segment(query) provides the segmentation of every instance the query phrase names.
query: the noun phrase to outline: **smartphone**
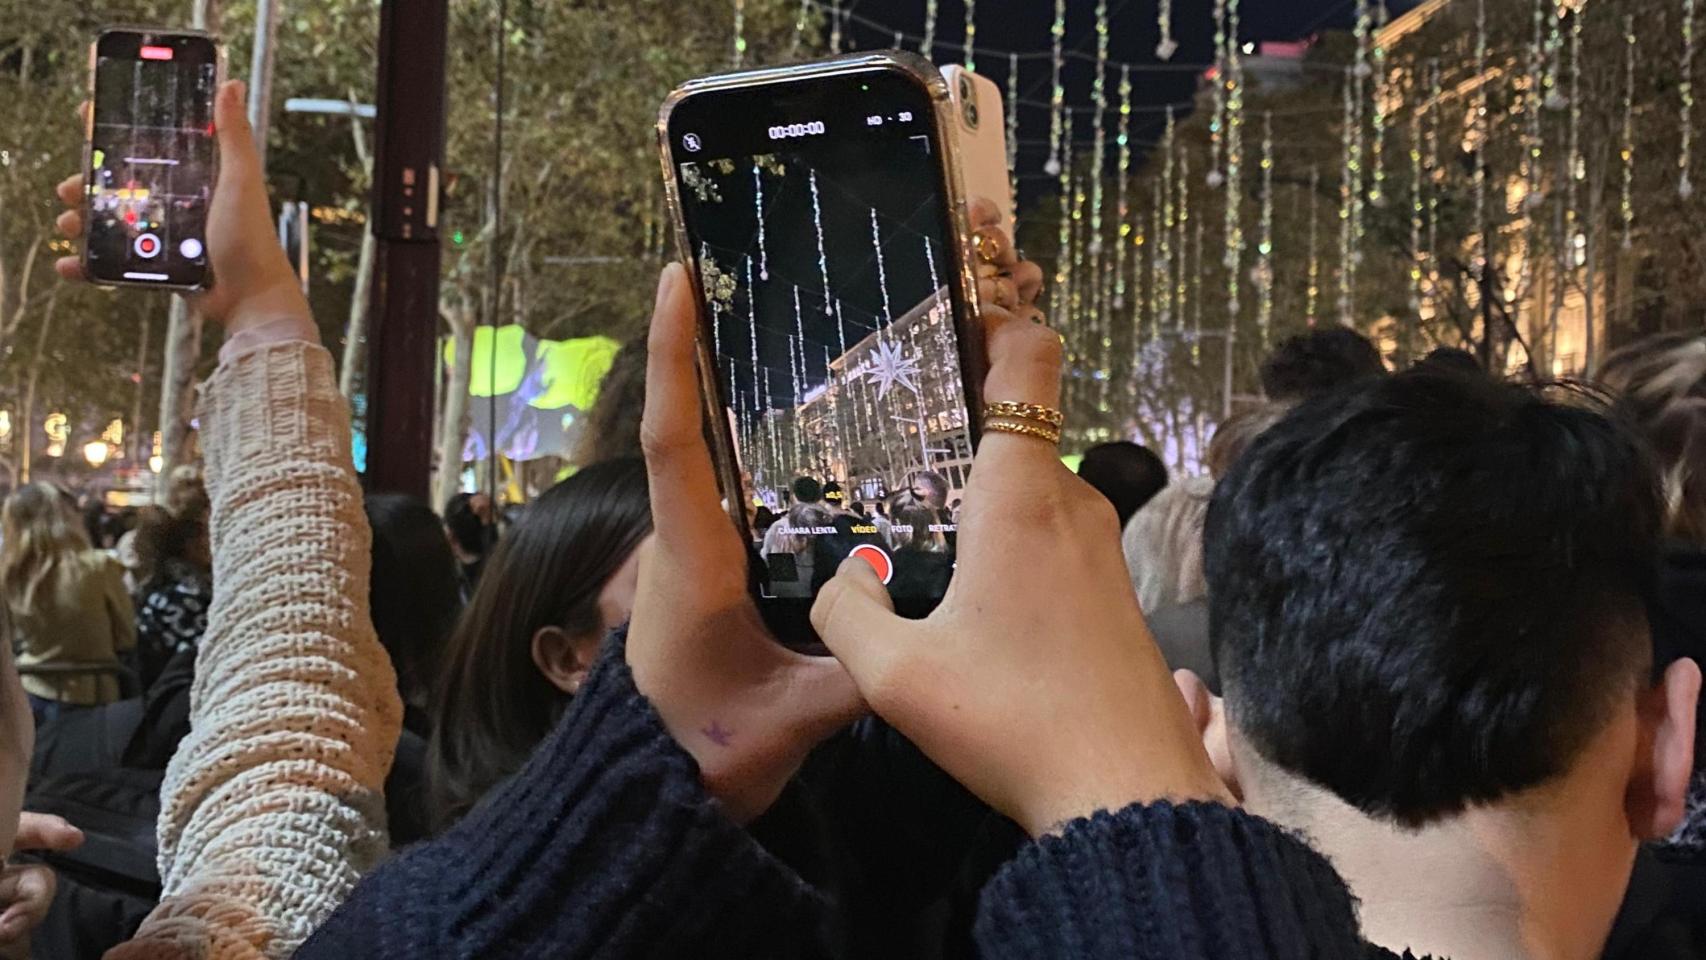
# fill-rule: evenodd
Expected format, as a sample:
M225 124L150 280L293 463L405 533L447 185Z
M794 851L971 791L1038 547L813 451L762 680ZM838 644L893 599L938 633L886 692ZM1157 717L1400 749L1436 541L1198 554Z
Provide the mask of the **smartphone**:
M714 449L731 517L762 548L759 605L780 636L808 636L811 599L849 554L871 561L903 615L923 616L940 600L953 570L957 533L950 509L966 483L979 433L980 388L987 363L975 308L976 291L952 106L942 74L921 57L894 50L690 81L670 95L661 111L658 129L667 193L682 260L695 272L701 296L700 368ZM748 530L748 497L781 516L768 531Z
M182 289L203 289L210 279L205 243L207 214L216 172L213 120L214 99L222 70L218 45L212 36L201 32L116 28L101 33L91 47L91 105L88 117L85 171L87 188L83 264L86 277L102 285L138 285Z
M1001 214L1001 225L1012 236L1015 224L1014 196L1009 168L1005 118L1001 90L992 80L960 66L951 64L941 69L948 87L957 134L963 181L969 197L983 197L995 203Z

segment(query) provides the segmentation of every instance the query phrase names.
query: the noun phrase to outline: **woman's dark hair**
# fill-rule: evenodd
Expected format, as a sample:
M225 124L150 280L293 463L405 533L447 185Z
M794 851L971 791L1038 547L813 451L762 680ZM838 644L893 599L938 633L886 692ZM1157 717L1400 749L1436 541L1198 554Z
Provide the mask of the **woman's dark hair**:
M1160 457L1148 448L1132 442L1121 441L1094 445L1086 451L1079 465L1078 475L1110 501L1115 508L1122 530L1133 514L1168 484L1168 471Z
M532 657L532 638L540 628L556 626L573 635L584 635L600 628L599 593L652 529L645 465L636 457L591 465L542 494L493 552L475 594L454 631L439 671L428 765L428 781L434 825L441 830L468 812L490 789L521 767L570 699L540 672Z
M208 527L205 515L192 512L174 514L157 507L148 507L142 512L135 540L138 567L136 580L139 585L146 585L167 574L166 565L171 562L186 563L208 573Z
M460 581L456 561L439 518L424 501L406 494L367 494L364 506L373 533L370 607L378 638L389 654L398 677L398 687L405 704L425 705L447 640L460 606Z
M646 337L640 336L625 343L613 358L611 366L602 379L597 398L588 412L571 460L574 464L585 465L640 455L640 420L644 404L647 357Z

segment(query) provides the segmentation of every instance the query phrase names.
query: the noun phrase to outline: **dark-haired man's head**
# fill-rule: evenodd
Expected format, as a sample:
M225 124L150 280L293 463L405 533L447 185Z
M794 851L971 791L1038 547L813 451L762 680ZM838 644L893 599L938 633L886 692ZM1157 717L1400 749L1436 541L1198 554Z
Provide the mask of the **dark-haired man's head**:
M938 511L945 509L950 489L947 479L937 472L925 470L916 472L912 477L910 487L913 496L924 502L928 508Z
M1556 397L1482 378L1418 371L1368 382L1302 405L1256 439L1216 488L1204 531L1211 637L1225 695L1225 713L1188 675L1180 681L1219 758L1253 810L1314 836L1348 876L1375 942L1456 957L1528 955L1502 939L1541 930L1542 956L1596 955L1623 893L1637 839L1665 835L1680 820L1690 766L1699 670L1686 660L1669 666L1656 686L1645 609L1659 548L1662 503L1652 462L1633 433L1580 398ZM1480 898L1509 898L1512 928L1486 913L1452 912ZM1572 876L1570 894L1534 889L1541 876ZM1416 875L1421 860L1446 866Z
M820 502L824 495L824 489L816 479L809 477L803 476L795 479L791 485L791 491L797 504L812 504Z
M1078 475L1110 501L1114 506L1122 529L1132 515L1168 484L1168 472L1160 457L1144 446L1130 442L1112 442L1092 446L1085 452L1078 468Z
M1484 370L1473 354L1461 348L1442 346L1435 348L1416 362L1413 369L1423 370L1440 373L1453 373L1472 376L1484 374Z
M822 499L833 508L841 509L846 507L846 498L842 486L838 481L831 480L824 483L822 487Z
M1272 401L1300 401L1322 395L1348 383L1385 374L1385 367L1374 344L1365 337L1348 327L1326 326L1295 335L1281 342L1263 362L1259 371L1263 392Z

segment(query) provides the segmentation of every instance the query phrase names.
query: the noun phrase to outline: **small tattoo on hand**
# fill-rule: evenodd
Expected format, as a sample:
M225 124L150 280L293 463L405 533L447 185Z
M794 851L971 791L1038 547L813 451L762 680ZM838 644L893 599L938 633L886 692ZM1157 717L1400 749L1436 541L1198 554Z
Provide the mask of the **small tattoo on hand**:
M713 720L710 725L701 729L701 733L718 746L725 747L729 746L733 736L733 732L722 728L718 721Z

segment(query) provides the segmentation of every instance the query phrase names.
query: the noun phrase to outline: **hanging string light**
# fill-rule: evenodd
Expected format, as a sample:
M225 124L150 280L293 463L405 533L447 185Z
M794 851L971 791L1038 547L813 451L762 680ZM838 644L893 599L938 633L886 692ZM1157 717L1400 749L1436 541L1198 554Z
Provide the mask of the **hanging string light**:
M1340 222L1338 311L1341 324L1350 325L1352 321L1352 306L1351 302L1353 278L1352 257L1352 219L1354 212L1354 172L1357 162L1354 151L1355 143L1352 128L1355 124L1353 83L1347 76L1342 85L1343 107L1343 161L1340 180L1340 201L1338 216Z
M1224 340L1225 360L1229 370L1232 366L1242 302L1240 297L1244 244L1241 216L1242 189L1241 170L1243 157L1241 136L1243 101L1242 62L1239 51L1239 0L1226 0L1227 33L1226 60L1228 71L1226 166L1226 211L1225 234L1227 248L1224 263L1227 273L1227 313ZM1224 413L1230 415L1230 394L1227 395Z
M1633 102L1634 98L1636 37L1633 15L1627 15L1624 22L1625 70L1621 148L1622 178L1620 204L1620 212L1622 223L1622 249L1627 250L1632 249L1632 227L1634 218L1633 191L1635 148L1633 125Z
M1211 158L1206 177L1207 185L1212 189L1218 189L1225 181L1221 168L1226 110L1226 89L1230 81L1226 55L1227 42L1226 27L1226 0L1214 0L1214 43L1215 57L1213 93L1213 112L1210 123L1210 136Z
M1312 166L1310 173L1310 199L1308 233L1308 258L1305 319L1307 326L1314 327L1317 319L1317 307L1320 291L1319 280L1320 270L1318 241L1319 170Z
M759 277L763 280L769 280L766 240L763 184L762 179L762 169L760 163L755 161L752 169L755 194L755 217L757 225L757 239L759 255Z
M1200 365L1203 328L1204 298L1202 293L1204 254L1204 218L1198 216L1196 220L1193 243L1193 253L1194 267L1192 274L1192 287L1191 300L1193 307L1192 330L1190 338L1191 350L1191 358L1193 365Z
M1478 85L1474 106L1473 123L1475 147L1473 154L1474 217L1473 222L1477 236L1475 257L1472 262L1473 277L1479 282L1484 281L1487 267L1491 264L1487 217L1486 161L1488 106L1487 83ZM1486 0L1476 0L1475 77L1485 77L1487 53ZM1485 296L1489 292L1484 287L1480 295Z
M925 58L934 62L935 58L935 41L938 17L938 8L939 0L926 0L925 9L924 31L920 51Z
M1376 9L1376 29L1372 38L1372 60L1374 75L1374 100L1372 116L1372 127L1373 137L1370 164L1372 169L1372 185L1367 195L1368 202L1378 208L1384 206L1386 201L1384 186L1385 177L1384 158L1385 133L1388 101L1391 89L1390 80L1386 66L1387 52L1384 44L1379 38L1380 30L1387 24L1387 8L1384 0Z
M1178 151L1179 172L1176 178L1177 192L1177 204L1175 221L1176 235L1173 244L1176 251L1177 263L1174 271L1175 329L1181 332L1185 329L1187 304L1188 236L1190 188L1190 152L1182 146Z
M1692 61L1694 54L1694 38L1695 0L1683 0L1682 15L1683 52L1681 62L1679 90L1681 99L1681 145L1678 163L1680 174L1677 193L1685 200L1691 197L1693 189L1690 177L1694 99L1692 77Z
M965 36L964 50L966 70L975 70L975 57L974 53L976 32L975 16L976 0L965 0L965 14L964 18Z
M1126 274L1129 242L1133 232L1130 216L1129 193L1130 147L1131 87L1129 65L1122 65L1118 94L1120 101L1118 127L1116 139L1118 156L1117 163L1117 189L1118 241L1115 245L1115 258L1113 305L1116 310L1123 310L1126 304Z
M1562 19L1566 14L1566 0L1553 0L1554 7L1549 18L1548 35L1546 43L1547 55L1547 69L1543 80L1544 96L1543 103L1548 110L1559 111L1568 105L1563 93L1558 87L1564 45L1561 28Z
M1098 0L1096 11L1096 66L1092 84L1092 101L1094 112L1091 171L1092 180L1090 198L1090 231L1089 250L1092 255L1099 255L1103 247L1102 228L1102 216L1105 157L1105 118L1107 111L1106 79L1109 44L1109 26L1106 0Z
M1159 34L1159 40L1155 50L1156 57L1163 62L1169 61L1179 47L1172 34L1172 0L1158 0L1158 11L1157 18Z
M901 30L895 30L893 36L892 48L897 50L904 49L905 43L905 35Z
M1529 75L1524 107L1526 126L1524 158L1524 170L1526 178L1524 208L1531 213L1538 210L1543 201L1542 156L1544 145L1541 110L1547 90L1547 52L1545 36L1547 15L1553 0L1532 0L1532 32L1529 51ZM1531 252L1535 247L1536 218L1530 216L1527 233L1530 239L1526 246ZM1525 265L1532 257L1525 253Z
M835 54L841 53L843 36L842 31L843 24L841 0L831 0L830 17L831 24L830 43L830 53Z
M1585 177L1585 160L1581 151L1579 138L1582 114L1580 93L1582 24L1586 3L1582 0L1581 5L1572 16L1570 31L1570 55L1571 59L1569 95L1568 168L1566 199L1566 247L1576 252L1574 266L1580 266L1584 238L1579 237L1577 229L1579 188ZM1554 324L1552 334L1555 339L1558 331Z
M1054 21L1051 26L1051 58L1052 66L1051 121L1049 155L1045 164L1045 172L1051 176L1062 175L1063 166L1062 142L1065 125L1065 94L1062 73L1064 59L1063 44L1066 28L1066 0L1056 0Z
M1166 110L1166 125L1160 149L1163 155L1161 218L1157 235L1157 262L1161 270L1157 275L1159 314L1157 320L1159 326L1176 326L1179 320L1174 312L1172 270L1173 265L1172 242L1175 220L1173 185L1175 169L1174 159L1176 134L1174 109L1170 104Z
M1272 265L1273 239L1273 145L1271 121L1271 111L1263 113L1263 152L1261 162L1263 198L1261 212L1257 273L1258 291L1258 325L1262 347L1265 351L1269 345L1272 319L1274 276Z
M1437 59L1429 61L1430 90L1429 95L1430 108L1427 125L1425 166L1432 189L1427 192L1427 234L1424 272L1433 293L1434 304L1437 310L1438 244L1437 235L1441 169L1439 151L1443 89L1441 71Z
M1007 168L1009 172L1010 208L1017 215L1018 204L1016 172L1017 168L1019 92L1019 62L1016 51L1008 54L1008 71L1006 88L1006 130Z
M747 47L747 43L744 33L744 16L745 0L734 0L734 29L732 63L735 68L742 66Z
M799 8L796 15L794 36L789 56L792 58L797 56L800 49L803 44L810 11L814 0L801 0Z
M886 277L886 266L877 213L874 207L870 209L871 234L883 306L882 324L881 329L886 332L893 321L893 317Z
M1419 319L1422 302L1422 267L1423 259L1422 244L1423 220L1425 209L1422 160L1423 152L1421 113L1419 109L1411 111L1409 119L1409 157L1411 182L1409 270L1411 289L1409 308L1411 320Z

